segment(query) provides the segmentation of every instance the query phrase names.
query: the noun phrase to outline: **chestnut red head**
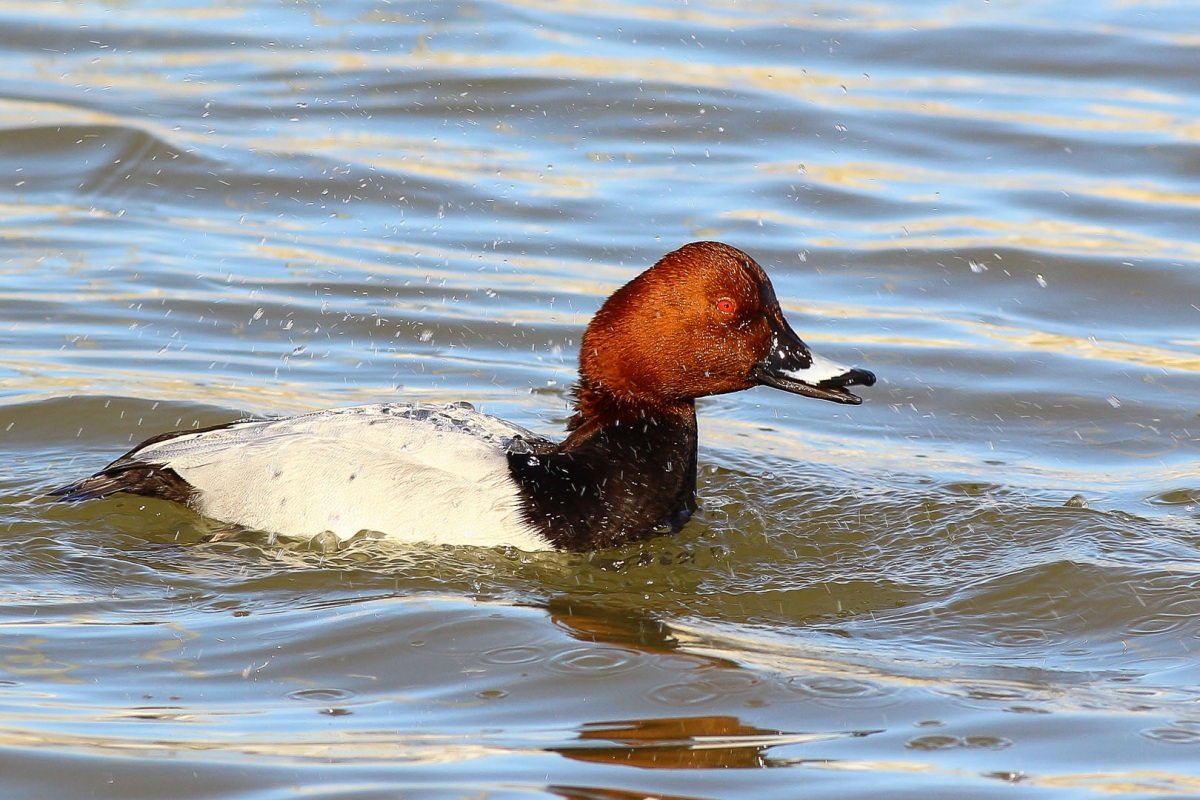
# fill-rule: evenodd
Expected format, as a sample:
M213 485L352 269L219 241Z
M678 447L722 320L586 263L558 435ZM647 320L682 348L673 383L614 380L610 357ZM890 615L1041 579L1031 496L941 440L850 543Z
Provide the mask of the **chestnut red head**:
M738 249L716 242L695 242L675 250L614 293L598 311L583 336L580 359L580 410L586 414L589 405L614 403L619 406L648 409L688 404L697 397L738 391L762 384L799 394L844 403L862 402L845 387L874 384L873 373L850 369L815 356L785 321L767 274L753 259Z

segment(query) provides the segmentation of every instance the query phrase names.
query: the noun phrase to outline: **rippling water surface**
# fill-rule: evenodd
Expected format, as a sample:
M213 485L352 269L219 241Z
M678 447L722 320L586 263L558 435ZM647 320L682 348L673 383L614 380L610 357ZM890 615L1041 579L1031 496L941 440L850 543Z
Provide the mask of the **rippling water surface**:
M1200 24L1187 0L1108 2L475 2L0 2L0 624L0 767L7 797L385 797L732 798L1200 796ZM337 553L255 540L203 543L207 522L171 505L125 498L65 507L39 498L160 430L400 397L438 402L463 399L548 435L562 429L581 329L607 293L678 244L715 238L748 250L769 270L792 324L822 353L875 370L882 379L854 409L761 390L701 402L701 517L679 536L592 557L357 542Z

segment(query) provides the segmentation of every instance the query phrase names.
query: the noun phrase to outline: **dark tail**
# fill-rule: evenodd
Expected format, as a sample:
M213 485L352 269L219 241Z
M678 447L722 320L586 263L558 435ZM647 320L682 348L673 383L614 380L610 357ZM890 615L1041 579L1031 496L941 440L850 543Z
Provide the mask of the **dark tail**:
M63 502L70 502L104 498L115 493L126 493L161 498L188 505L195 493L194 488L168 467L121 459L98 473L65 486L51 490L46 494Z
M112 476L100 473L47 492L47 496L54 497L63 502L72 502L103 498L117 492L124 491L118 476Z

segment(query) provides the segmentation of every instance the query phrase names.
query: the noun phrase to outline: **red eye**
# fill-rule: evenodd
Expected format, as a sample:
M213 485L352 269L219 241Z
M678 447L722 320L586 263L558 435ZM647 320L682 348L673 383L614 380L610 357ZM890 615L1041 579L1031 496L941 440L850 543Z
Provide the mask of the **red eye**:
M729 298L722 298L717 301L716 306L719 311L725 314L732 314L736 311L736 306L733 300Z

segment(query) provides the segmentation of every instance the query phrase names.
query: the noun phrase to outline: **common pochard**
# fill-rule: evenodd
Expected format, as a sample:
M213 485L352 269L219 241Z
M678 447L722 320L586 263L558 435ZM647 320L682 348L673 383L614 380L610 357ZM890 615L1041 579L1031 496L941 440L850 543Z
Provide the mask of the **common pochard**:
M583 333L574 408L565 440L557 443L461 403L444 406L390 403L322 411L284 418L237 421L204 429L164 433L146 441L95 474L51 493L69 501L98 498L121 492L171 500L231 526L307 538L329 532L344 540L366 530L403 541L590 551L680 530L696 509L697 434L694 399L766 385L799 395L846 404L861 403L846 387L874 385L875 375L815 356L786 322L766 272L744 252L719 242L695 242L671 252L609 297Z

